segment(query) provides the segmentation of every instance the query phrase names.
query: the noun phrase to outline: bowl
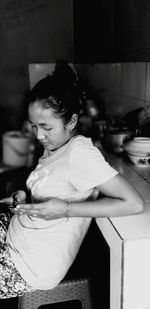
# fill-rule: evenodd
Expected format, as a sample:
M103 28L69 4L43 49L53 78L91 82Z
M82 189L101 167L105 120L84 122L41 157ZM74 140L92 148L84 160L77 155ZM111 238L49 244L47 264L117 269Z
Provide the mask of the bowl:
M135 137L129 141L123 143L122 148L128 153L133 154L131 155L142 156L150 156L150 138L146 137Z
M134 165L141 166L150 166L150 155L148 156L141 155L137 155L129 153L127 153L128 156L130 160Z

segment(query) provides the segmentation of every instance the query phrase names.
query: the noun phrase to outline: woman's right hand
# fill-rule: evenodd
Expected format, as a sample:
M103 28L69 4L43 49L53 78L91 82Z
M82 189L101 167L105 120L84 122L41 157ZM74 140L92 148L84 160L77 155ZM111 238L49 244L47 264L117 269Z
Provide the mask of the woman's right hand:
M5 203L8 204L6 203L10 204L14 202L15 201L17 203L25 203L26 201L26 193L22 190L18 190L14 192L13 192L10 197L7 197L0 200L1 203Z
M16 203L25 203L26 201L26 195L25 191L21 190L18 190L16 191L11 194L11 196Z

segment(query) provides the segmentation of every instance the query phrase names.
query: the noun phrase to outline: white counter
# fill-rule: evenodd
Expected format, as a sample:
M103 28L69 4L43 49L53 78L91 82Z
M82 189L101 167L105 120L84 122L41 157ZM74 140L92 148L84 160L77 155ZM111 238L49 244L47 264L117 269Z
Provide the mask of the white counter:
M110 286L111 296L110 309L150 309L150 167L137 167L125 160L119 156L108 153L104 153L106 160L128 180L144 198L145 204L143 213L137 215L113 218L97 218L96 221L110 248Z

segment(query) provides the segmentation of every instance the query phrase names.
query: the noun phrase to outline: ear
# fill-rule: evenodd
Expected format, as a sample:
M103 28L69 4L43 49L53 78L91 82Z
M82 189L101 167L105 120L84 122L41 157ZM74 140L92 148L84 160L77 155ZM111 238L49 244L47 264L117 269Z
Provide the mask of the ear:
M78 120L78 115L77 114L73 114L69 123L68 124L68 128L70 132L74 129L77 124Z

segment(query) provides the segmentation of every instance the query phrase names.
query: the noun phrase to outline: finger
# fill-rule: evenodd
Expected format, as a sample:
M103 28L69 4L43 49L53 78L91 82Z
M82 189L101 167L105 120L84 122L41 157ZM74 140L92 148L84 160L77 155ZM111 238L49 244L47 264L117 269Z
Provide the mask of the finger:
M17 195L17 197L21 200L25 200L26 198L26 193L24 191L20 190L18 190Z
M12 197L16 200L18 201L16 202L21 202L26 200L26 193L24 191L20 190L16 191L12 193Z
M35 204L33 202L32 204L28 204L22 203L24 204L17 204L16 209L20 211L24 211L22 212L26 211L30 212L39 211L41 209L41 205L40 203L36 204L38 203Z
M28 214L36 212L38 210L34 210L31 205L32 204L23 204L23 206L22 208L22 204L17 204L16 207L15 206L12 210L16 213L16 212L19 213L24 213Z
M40 217L39 211L37 210L32 211L34 210L22 210L14 208L10 210L14 213L17 213L21 215L26 215L34 217Z
M0 200L0 203L6 203L7 204L8 203L9 204L13 202L13 198L11 197L6 197L8 198L4 198Z
M16 213L21 215L25 214L25 213L17 211L17 209L15 208L10 208L10 210L11 212L16 214Z
M26 199L23 199L17 196L16 195L15 200L17 204L20 203L26 203Z

